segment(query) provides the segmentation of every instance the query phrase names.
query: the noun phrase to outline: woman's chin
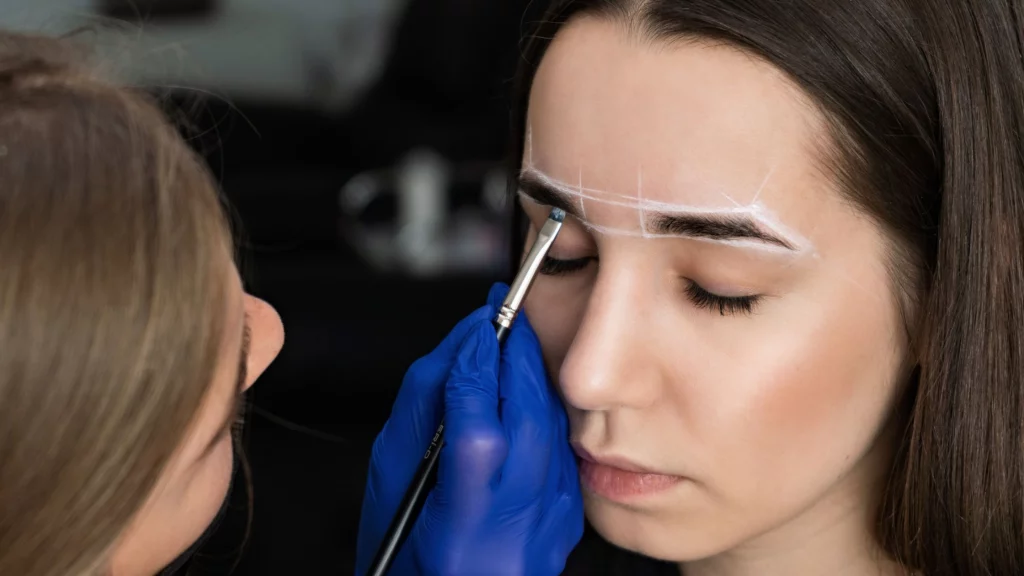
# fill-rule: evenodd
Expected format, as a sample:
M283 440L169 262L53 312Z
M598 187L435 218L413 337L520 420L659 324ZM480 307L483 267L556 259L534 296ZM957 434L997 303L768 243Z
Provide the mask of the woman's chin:
M709 537L709 531L699 529L684 517L674 514L667 516L663 511L634 509L610 503L598 497L584 493L585 513L590 524L604 539L620 548L659 560L673 562L689 562L717 555L729 547L720 539Z

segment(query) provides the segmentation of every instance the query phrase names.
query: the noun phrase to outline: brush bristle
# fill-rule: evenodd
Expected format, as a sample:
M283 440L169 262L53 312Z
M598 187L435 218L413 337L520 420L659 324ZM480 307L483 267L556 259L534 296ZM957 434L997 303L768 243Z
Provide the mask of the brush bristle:
M563 209L557 208L552 208L548 218L557 222L563 222L566 214Z

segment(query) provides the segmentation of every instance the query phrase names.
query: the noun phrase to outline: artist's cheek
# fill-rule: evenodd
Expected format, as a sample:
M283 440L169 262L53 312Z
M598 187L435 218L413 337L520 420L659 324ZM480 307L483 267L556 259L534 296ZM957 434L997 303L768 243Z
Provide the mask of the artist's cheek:
M200 460L178 457L172 460L160 482L117 545L112 555L110 573L115 575L128 574L154 574L190 547L203 533L214 519L226 497L231 479L233 460L231 443L229 438L216 446L212 452Z

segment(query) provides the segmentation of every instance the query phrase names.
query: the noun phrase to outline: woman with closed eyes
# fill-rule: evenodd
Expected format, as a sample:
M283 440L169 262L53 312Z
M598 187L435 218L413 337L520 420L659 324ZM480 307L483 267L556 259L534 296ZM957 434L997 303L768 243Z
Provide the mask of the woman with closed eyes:
M568 443L577 464L589 531L563 565L549 562L549 571L518 572L519 561L493 565L498 574L682 574L686 576L1005 575L1024 573L1024 140L1024 11L1007 0L912 1L555 0L526 42L513 117L516 186L529 244L553 206L570 214L524 306L548 377L568 413ZM499 544L483 528L477 540L447 542L455 549L486 541L494 557L523 559L568 552L556 545L531 547L529 536L509 537Z

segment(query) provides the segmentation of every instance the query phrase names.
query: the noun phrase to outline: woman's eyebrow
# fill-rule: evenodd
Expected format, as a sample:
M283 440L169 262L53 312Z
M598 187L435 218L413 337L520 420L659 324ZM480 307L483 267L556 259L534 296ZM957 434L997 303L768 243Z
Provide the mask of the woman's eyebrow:
M581 220L583 219L579 203L572 201L570 195L553 186L547 178L541 178L535 171L527 170L522 173L518 180L518 191L539 204L561 209L569 215Z
M732 215L703 215L656 213L651 215L646 228L651 234L669 236L686 236L720 241L745 239L754 240L784 248L793 251L798 250L786 240L758 226L754 220L746 216Z
M798 244L764 226L746 211L741 209L710 210L706 209L689 211L673 209L666 204L654 203L646 208L640 200L617 196L611 200L593 197L591 191L562 184L533 169L527 169L518 177L519 192L540 204L559 208L583 222L582 199L625 207L633 207L638 210L639 231L634 231L631 235L647 237L688 237L720 242L753 241L772 248L795 252L799 251Z

